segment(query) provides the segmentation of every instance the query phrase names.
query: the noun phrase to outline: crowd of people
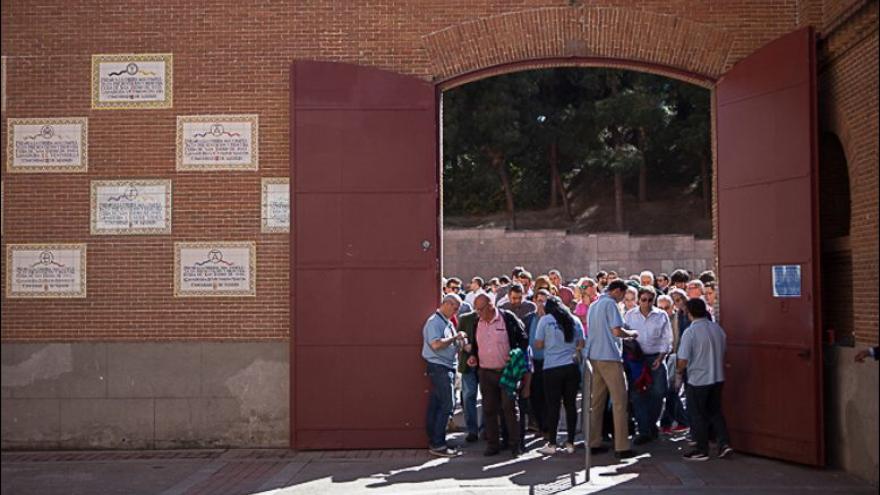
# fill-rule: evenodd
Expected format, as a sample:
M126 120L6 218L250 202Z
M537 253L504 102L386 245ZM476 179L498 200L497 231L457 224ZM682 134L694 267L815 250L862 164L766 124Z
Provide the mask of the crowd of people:
M474 276L466 288L458 277L444 279L441 305L424 325L422 353L432 385L426 421L430 453L451 458L462 451L446 442L456 399L456 382L460 383L461 401L468 442L477 442L483 436L488 457L509 449L515 458L525 451L528 430L542 436L545 444L537 450L542 454L574 453L578 419L577 400L585 370L590 370L592 396L582 400L591 410L589 437L584 442L594 455L610 451L604 442L610 436L615 456L621 459L637 455L631 446L650 443L662 435L686 434L692 449L682 455L686 461L704 461L710 459L709 440L713 435L719 458L733 454L721 409L726 335L713 317L717 312L717 287L714 272L706 271L697 276L683 269L669 274L644 271L624 279L612 270L567 281L557 269L536 277L522 267L515 267L511 273L487 281ZM557 429L562 411L565 416L564 440L560 443ZM482 416L477 413L478 390L482 400Z

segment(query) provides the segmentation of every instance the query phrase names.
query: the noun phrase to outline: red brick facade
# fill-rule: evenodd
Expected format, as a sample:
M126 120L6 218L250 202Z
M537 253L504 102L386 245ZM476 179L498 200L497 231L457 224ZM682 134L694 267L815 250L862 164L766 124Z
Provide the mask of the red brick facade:
M3 170L4 252L6 243L77 242L88 244L88 298L68 300L2 300L2 341L83 340L285 339L289 334L288 236L260 232L260 179L289 176L289 65L294 59L320 59L375 66L440 82L472 71L514 63L577 56L677 75L685 72L710 81L762 45L805 24L813 24L820 34L820 102L823 128L835 133L843 144L850 169L852 200L851 238L855 287L855 329L859 342L877 342L878 307L876 292L878 243L877 202L877 3L873 1L652 1L642 2L588 1L293 2L245 3L221 0L197 5L178 2L136 2L82 6L59 1L37 5L3 0L1 50L7 61L6 110L3 115L2 140L6 139L8 117L89 117L89 170L81 174L10 174ZM175 172L175 120L177 115L260 114L260 166L257 172ZM257 243L257 296L249 298L173 298L173 242L206 240L223 241L253 240ZM151 236L91 236L89 228L89 184L92 179L160 178L173 180L173 234ZM161 110L92 110L90 103L90 56L101 53L174 53L174 107Z

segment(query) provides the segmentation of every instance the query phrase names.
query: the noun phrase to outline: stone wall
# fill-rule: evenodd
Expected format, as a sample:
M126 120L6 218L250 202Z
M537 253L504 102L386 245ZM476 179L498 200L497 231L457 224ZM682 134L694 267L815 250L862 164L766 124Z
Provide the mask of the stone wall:
M456 276L468 281L473 275L488 278L510 273L512 267L518 265L526 267L535 276L546 273L551 269L559 269L567 280L587 274L593 276L599 270L614 270L624 276L644 270L670 273L678 267L697 272L714 268L714 241L697 239L687 235L647 236L634 236L624 233L573 234L555 230L518 232L501 229L443 229L443 272L445 277Z
M283 342L245 343L180 342L176 343L73 343L27 344L4 343L2 347L2 449L69 449L114 448L120 449L218 447L285 447L289 445L289 346Z

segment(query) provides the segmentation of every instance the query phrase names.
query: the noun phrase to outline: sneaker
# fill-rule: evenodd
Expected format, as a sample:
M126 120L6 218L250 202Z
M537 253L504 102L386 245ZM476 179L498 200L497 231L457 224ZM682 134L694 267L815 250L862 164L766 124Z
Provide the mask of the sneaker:
M660 434L665 436L669 436L673 434L673 430L672 427L666 426L665 427L661 427L660 432Z
M566 454L574 454L575 452L575 448L574 444L570 442L566 442L564 445L564 450Z
M513 458L517 458L519 457L523 454L524 450L520 447L513 447L515 448L511 449L511 454Z
M461 451L445 446L444 447L432 448L429 449L429 453L434 456L451 458L452 457L456 457L462 454Z
M723 445L719 447L719 450L718 457L723 459L724 458L729 458L734 452L734 450L728 445Z
M701 451L693 450L689 452L682 455L683 460L690 461L698 461L700 462L709 460L709 456Z
M478 441L478 435L475 433L470 433L466 436L465 441L469 443L473 443Z
M671 428L671 433L674 434L686 433L690 431L690 429L688 426L680 425L675 425L677 426Z
M550 444L548 443L543 447L539 449L538 450L539 453L543 455L554 455L557 451L557 446L554 444Z
M629 450L620 451L616 451L614 456L618 459L625 459L634 457L638 455L638 453L631 449L627 449Z

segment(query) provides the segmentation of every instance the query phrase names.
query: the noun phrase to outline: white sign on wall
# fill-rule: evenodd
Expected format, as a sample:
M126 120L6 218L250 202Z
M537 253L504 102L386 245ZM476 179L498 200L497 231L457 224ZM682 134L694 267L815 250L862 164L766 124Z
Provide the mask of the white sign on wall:
M249 170L257 170L259 160L258 115L205 115L201 116L177 116L177 170L184 171Z
M262 222L261 230L265 233L290 232L290 190L288 178L262 178Z
M254 242L176 242L175 247L174 260L175 276L174 297L203 296L256 296L255 288L256 250Z
M6 251L6 298L86 298L86 244L8 244Z
M86 117L79 118L60 118L8 119L7 132L7 172L86 172L88 167L88 122Z
M165 108L171 108L173 103L173 54L122 54L118 55L92 55L92 108L98 109Z
M142 234L171 234L171 217L172 189L171 180L114 180L112 181L91 181L91 231L92 235L109 234L127 235Z

